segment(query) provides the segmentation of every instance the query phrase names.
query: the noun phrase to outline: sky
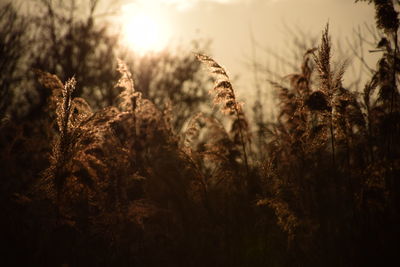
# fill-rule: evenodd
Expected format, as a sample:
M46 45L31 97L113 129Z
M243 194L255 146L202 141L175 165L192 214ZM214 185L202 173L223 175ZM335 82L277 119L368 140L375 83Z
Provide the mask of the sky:
M162 18L162 24L168 25L171 46L187 42L193 39L211 39L210 52L214 58L227 69L231 77L238 77L234 83L238 87L238 91L245 91L247 95L255 92L252 88L253 75L249 66L254 54L258 61L273 65L274 58L262 51L268 49L283 53L293 47L291 43L292 39L285 25L292 31L297 29L310 36L319 36L327 23L329 22L333 44L339 40L346 45L348 40L354 41L354 31L359 27L363 28L365 24L374 25L374 7L365 3L356 3L352 0L122 0L119 5L129 7L137 12L155 12L156 16ZM366 50L375 48L366 46ZM342 46L346 53L347 48Z
M255 56L257 61L274 67L274 58L263 50L271 50L285 55L292 46L293 38L289 31L300 31L309 36L319 36L327 23L329 22L332 39L334 44L340 39L342 44L346 44L346 40L354 41L354 31L359 27L363 28L365 24L374 25L374 7L365 3L354 3L354 0L101 0L102 7L105 11L111 7L117 12L113 19L114 22L129 25L131 29L136 28L139 33L127 35L141 35L152 30L152 28L144 29L132 22L132 18L144 15L156 21L154 27L160 27L163 36L159 38L159 43L168 44L172 47L179 45L184 45L195 39L211 40L210 53L219 63L225 67L234 81L235 86L239 92L248 95L254 94L253 84L254 76L250 64ZM19 0L24 4L33 0ZM341 50L349 50L345 45ZM365 46L366 50L375 48ZM373 66L373 56L370 62ZM77 0L85 2L90 0ZM130 41L136 42L136 38ZM149 38L149 43L153 40ZM147 42L143 46L147 46Z

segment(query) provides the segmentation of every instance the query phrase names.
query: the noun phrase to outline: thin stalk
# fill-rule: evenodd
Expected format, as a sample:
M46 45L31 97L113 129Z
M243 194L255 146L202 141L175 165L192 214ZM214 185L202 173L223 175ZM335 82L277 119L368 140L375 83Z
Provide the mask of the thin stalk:
M331 116L330 125L331 140L332 156L332 160L333 166L335 169L336 164L335 163L335 139L334 134L333 123L332 114Z
M392 71L393 69L392 75L393 91L392 89L391 95L390 114L390 118L392 118L394 105L395 91L396 89L397 91L396 71L397 64L398 44L398 37L397 28L394 34L394 40L395 48L393 56L393 64ZM393 127L390 131L389 135L388 146L388 158L390 158L391 151L391 147L393 136Z
M246 168L246 173L248 177L249 174L249 168L247 155L246 150L244 139L242 128L240 125L239 130L239 131L241 142L243 153L244 160ZM238 120L240 120L239 111L237 107L235 106L236 115Z
M399 29L396 29L394 35L394 40L395 48L393 57L393 63L394 65L392 69L393 69L392 75L393 83L393 88L391 96L390 115L390 119L392 119L394 106L395 91L395 89L397 93L397 86L396 71L397 65L398 43L398 35L397 30ZM391 171L389 173L390 185L393 189L392 192L394 203L396 203L397 195L397 191L394 187L395 183L393 175L394 165L394 161L391 157L391 148L393 141L393 132L397 127L391 123L391 127L389 135L388 148L388 159L390 163L391 167Z

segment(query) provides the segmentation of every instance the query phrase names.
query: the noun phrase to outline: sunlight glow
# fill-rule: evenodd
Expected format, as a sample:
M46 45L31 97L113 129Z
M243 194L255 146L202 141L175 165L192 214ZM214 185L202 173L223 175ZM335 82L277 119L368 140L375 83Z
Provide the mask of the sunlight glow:
M150 52L156 52L161 50L167 46L170 34L167 26L167 22L163 20L162 16L159 14L152 13L145 9L138 10L127 6L123 11L123 32L126 45L131 46L134 51L143 54Z

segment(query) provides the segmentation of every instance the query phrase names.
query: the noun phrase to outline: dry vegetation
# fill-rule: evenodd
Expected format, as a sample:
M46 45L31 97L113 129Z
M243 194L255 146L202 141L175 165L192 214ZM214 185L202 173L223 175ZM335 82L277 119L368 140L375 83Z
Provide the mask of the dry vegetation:
M0 136L1 207L3 214L0 225L5 266L148 266L385 266L398 259L400 187L400 97L398 89L399 56L398 41L398 14L392 1L375 0L377 27L383 32L378 47L383 54L362 93L345 89L343 76L347 64L333 65L328 25L324 30L318 48L305 51L300 73L289 74L282 83L271 82L279 96L279 114L275 122L254 121L250 124L225 70L209 56L190 54L174 65L174 59L166 54L162 60L172 71L165 74L168 79L160 79L161 71L140 80L138 89L128 64L115 60L120 79L97 100L83 99L83 95L98 97L93 90L112 81L92 84L80 76L87 72L97 77L90 69L82 69L64 83L55 75L38 69L34 72L41 86L28 83L39 96L35 105L23 108L21 102L0 101L3 115ZM201 92L200 62L214 75L215 82L210 92L222 113L195 112L210 101ZM16 85L2 77L2 94L9 94ZM167 85L173 87L166 96L153 89ZM52 56L55 72L67 68ZM191 97L183 84L199 85ZM38 55L30 67L37 67L46 60ZM99 76L113 77L113 71L104 68ZM150 87L151 78L160 82ZM12 61L2 57L2 65ZM7 73L14 77L14 69Z

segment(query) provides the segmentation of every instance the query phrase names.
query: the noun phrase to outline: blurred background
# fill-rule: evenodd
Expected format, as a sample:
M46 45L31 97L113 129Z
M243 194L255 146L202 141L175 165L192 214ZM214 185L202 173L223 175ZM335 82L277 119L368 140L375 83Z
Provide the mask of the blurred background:
M351 1L341 0L306 0L300 1L282 0L135 0L108 1L104 0L73 0L69 1L47 0L12 1L1 0L2 12L2 32L4 43L4 61L13 61L11 65L4 63L9 68L1 73L5 84L9 83L20 84L10 92L1 92L17 102L29 102L30 107L19 106L18 111L10 109L8 113L30 114L41 105L41 95L45 98L45 92L30 92L21 82L31 82L32 69L40 69L59 75L63 81L75 74L78 82L77 95L88 96L93 105L104 106L109 105L118 93L112 87L116 80L116 58L121 58L132 67L138 89L154 99L162 95L173 100L175 105L179 105L175 98L181 98L174 91L197 93L184 96L186 105L194 106L206 96L211 85L206 85L192 53L204 52L211 55L227 69L240 99L247 103L245 107L248 111L256 99L262 99L263 107L273 120L276 94L266 81L281 81L286 74L298 71L304 51L316 47L322 29L329 22L334 45L335 57L348 61L344 84L352 89L360 90L360 83L364 82L379 55L367 52L375 48L374 39L364 39L373 29L374 8L364 3L355 4ZM171 75L158 82L153 77L161 77L160 72L167 72ZM177 77L176 72L182 71L186 72ZM83 77L82 72L91 72Z
M0 240L6 266L366 266L392 266L388 263L398 259L398 241L400 237L400 102L399 86L400 56L398 35L400 2L395 0L157 0L0 0L0 209L4 215L0 221Z

